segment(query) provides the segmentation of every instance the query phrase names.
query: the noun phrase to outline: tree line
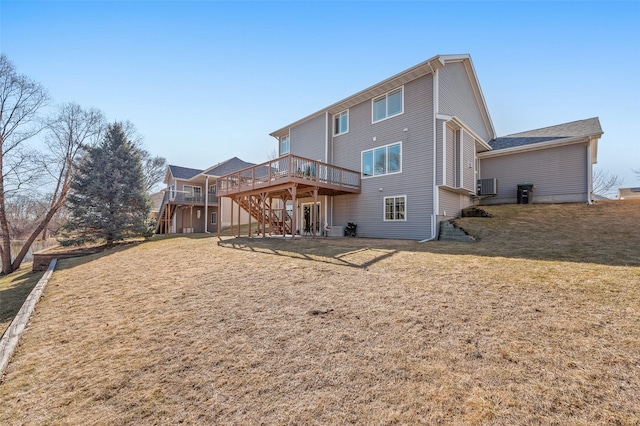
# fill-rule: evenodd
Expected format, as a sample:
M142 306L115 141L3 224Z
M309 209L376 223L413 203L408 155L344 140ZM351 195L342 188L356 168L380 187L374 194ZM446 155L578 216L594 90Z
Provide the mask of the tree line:
M141 223L148 220L149 204L147 193L164 175L166 163L164 158L153 155L142 147L142 138L130 121L107 123L104 114L96 108L86 108L74 103L65 103L53 106L48 115L43 112L53 103L47 91L41 84L18 72L12 62L2 53L0 60L0 257L3 275L19 268L30 247L38 237L46 238L49 232L61 234L67 242L82 242L98 239L111 243L134 233L145 233L149 227L143 228ZM11 243L15 239L25 240L21 251L12 260ZM122 227L118 233L112 229L114 225ZM33 144L37 136L41 136L39 144Z

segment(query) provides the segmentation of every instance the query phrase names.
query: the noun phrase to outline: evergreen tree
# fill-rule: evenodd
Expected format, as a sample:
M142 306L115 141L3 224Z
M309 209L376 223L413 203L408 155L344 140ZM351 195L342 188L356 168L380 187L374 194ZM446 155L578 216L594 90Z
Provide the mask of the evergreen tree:
M107 126L105 137L100 144L89 149L85 158L80 164L78 172L71 185L71 191L67 204L71 218L65 226L66 234L61 243L66 244L77 244L102 240L108 245L123 239L136 236L147 236L149 229L148 221L150 208L150 202L145 191L145 182L139 150L127 139L121 123L116 122Z

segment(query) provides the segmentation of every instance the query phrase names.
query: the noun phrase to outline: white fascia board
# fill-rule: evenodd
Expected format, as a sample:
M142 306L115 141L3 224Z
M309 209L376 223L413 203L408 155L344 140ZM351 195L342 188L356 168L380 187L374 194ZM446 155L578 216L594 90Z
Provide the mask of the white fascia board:
M482 146L488 150L492 149L490 145L474 132L461 120L455 116L451 116L443 114L436 114L436 118L442 120L447 121L451 121L458 125L462 129L464 130L472 136L478 141L479 141Z
M458 61L471 58L467 53L462 55L437 55L382 81L356 93L314 113L292 123L269 134L271 136L277 137L283 135L291 128L310 120L327 111L331 114L345 110L352 106L368 100L374 97L428 74L432 74L438 69L444 66L445 61Z
M588 142L595 138L596 142L600 135L598 135L592 135L580 136L568 138L552 140L552 141L536 143L522 146L500 149L487 152L478 153L478 158L482 159L487 158L491 158L500 156L533 151L574 144Z
M497 136L486 103L477 75L470 56L464 62L466 71L471 82L474 93L478 106L482 112L483 121L492 139Z

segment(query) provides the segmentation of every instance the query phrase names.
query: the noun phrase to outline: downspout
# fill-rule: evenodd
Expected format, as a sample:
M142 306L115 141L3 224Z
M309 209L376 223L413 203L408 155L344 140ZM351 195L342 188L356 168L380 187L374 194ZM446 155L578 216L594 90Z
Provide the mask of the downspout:
M329 157L328 159L329 151L329 127L330 123L328 109L325 113L325 163L329 163ZM324 198L324 222L328 225L329 224L328 213L329 212L328 205L329 196L325 195ZM322 223L322 227L323 233L326 226ZM328 169L327 172L328 174Z
M593 141L590 137L587 147L587 204L589 205L593 204L592 200L593 172L593 155L592 157L593 152L592 147Z
M208 234L209 234L208 227L208 202L209 182L209 176L206 176L205 187L205 199L204 220L204 232Z
M433 140L432 138L433 146L433 181L432 185L433 195L433 208L431 229L433 237L419 241L420 243L435 240L437 237L437 217L439 210L439 201L437 184L436 161L437 152L436 149L436 140L437 136L436 127L437 122L436 117L439 110L439 93L438 69L433 70L433 116Z

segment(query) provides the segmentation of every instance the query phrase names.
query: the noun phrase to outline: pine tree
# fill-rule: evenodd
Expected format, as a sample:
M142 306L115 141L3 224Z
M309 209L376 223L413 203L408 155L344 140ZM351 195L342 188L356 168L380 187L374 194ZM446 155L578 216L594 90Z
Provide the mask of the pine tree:
M65 226L66 233L61 244L78 244L103 240L108 245L126 238L147 235L149 228L148 222L150 207L150 202L145 191L145 182L139 150L127 139L121 124L117 122L107 126L105 137L100 144L89 149L85 158L81 163L77 174L71 185L71 192L67 202L71 218Z

